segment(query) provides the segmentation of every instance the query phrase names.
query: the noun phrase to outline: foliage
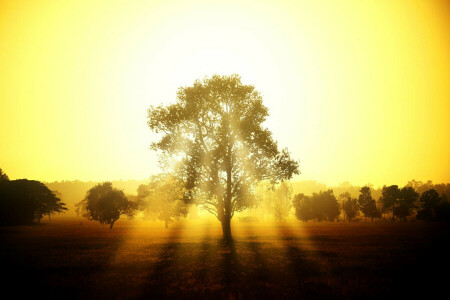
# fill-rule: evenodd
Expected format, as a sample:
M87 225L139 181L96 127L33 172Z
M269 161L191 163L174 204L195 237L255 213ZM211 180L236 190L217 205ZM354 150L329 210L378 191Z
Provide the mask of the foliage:
M53 213L58 213L66 211L65 205L56 195L56 193L51 191L42 182L31 180L22 179L10 181L6 180L0 181L0 224L5 225L11 225L32 224L36 219L39 223L44 214L49 216Z
M382 195L380 199L384 209L392 212L392 220L394 221L396 217L406 220L406 217L411 215L412 211L415 207L414 202L418 199L418 194L413 188L409 186L399 189L397 185L392 185L388 187L384 186L382 191Z
M77 204L77 213L81 212L82 216L90 220L98 221L102 224L109 224L112 229L114 222L118 220L122 214L123 215L132 216L137 207L137 204L128 200L128 198L124 195L123 191L113 188L111 182L105 182L105 183L94 186L87 192L85 198Z
M336 198L333 193L333 190L328 190L326 191L320 191L319 193L315 193L311 196L307 196L303 194L299 194L294 197L293 204L296 210L296 215L299 220L307 221L308 220L315 219L318 221L333 221L340 215L339 205Z
M274 215L277 220L285 220L289 215L292 205L292 185L286 181L282 181L279 185L274 192L274 205L273 209Z
M305 222L309 220L311 220L315 218L314 206L313 207L312 197L306 195L302 193L295 195L293 201L293 206L295 209L295 214L297 218L298 219Z
M431 190L426 191L422 194L420 198L421 208L418 212L416 217L420 220L431 221L450 221L450 204L448 203L446 194L439 196L438 192L434 189L429 189Z
M0 169L0 182L7 181L9 181L9 177L3 172L1 168Z
M373 218L376 218L381 216L381 214L377 208L376 203L372 196L370 187L369 186L365 186L360 189L360 194L358 199L358 203L361 211L364 214L365 218L370 217L373 222Z
M161 175L159 176L154 176L149 184L145 185L140 185L138 189L138 197L141 209L145 211L148 214L157 214L159 219L165 222L165 227L168 228L168 224L181 217L185 217L187 215L189 206L183 201L184 189L181 182L177 180L177 178L173 176L167 176Z
M357 199L351 197L350 193L346 192L347 193L342 193L339 197L341 200L342 205L342 209L348 221L353 221L353 220L357 215L359 211L359 207Z
M280 151L269 130L261 126L268 115L268 109L263 105L261 96L252 85L243 85L238 75L225 76L213 75L210 79L206 78L202 81L196 80L193 86L179 88L177 95L177 103L166 106L151 107L148 111L148 124L151 130L163 134L159 141L152 144L152 149L160 151L162 161L166 168L172 168L184 185L186 201L197 201L205 209L216 216L221 223L225 239L231 238L230 222L235 212L242 211L254 205L254 185L261 180L269 180L273 183L289 178L298 173L298 163L291 159L286 149Z

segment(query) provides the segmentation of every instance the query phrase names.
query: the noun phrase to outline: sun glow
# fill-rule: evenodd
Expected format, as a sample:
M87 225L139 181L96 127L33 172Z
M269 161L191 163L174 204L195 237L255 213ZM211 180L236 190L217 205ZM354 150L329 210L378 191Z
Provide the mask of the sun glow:
M0 5L0 166L12 179L25 177L48 181L66 179L99 180L146 178L158 171L156 155L147 149L153 137L146 125L148 105L175 102L177 87L191 85L193 81L214 74L240 74L244 84L252 84L262 95L271 115L265 123L281 146L286 146L301 164L301 179L314 179L330 184L349 181L355 184L404 184L413 177L419 180L449 181L450 123L448 116L450 109L450 59L449 8L441 1L379 1L368 3L354 1L296 2L269 1L117 1L3 1Z

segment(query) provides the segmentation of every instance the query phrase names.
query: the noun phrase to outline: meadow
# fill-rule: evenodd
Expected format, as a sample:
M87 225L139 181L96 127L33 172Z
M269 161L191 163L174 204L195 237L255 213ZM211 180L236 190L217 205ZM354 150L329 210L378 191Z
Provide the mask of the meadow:
M164 299L203 299L322 299L326 298L339 299L381 298L394 295L405 297L422 293L429 296L445 290L447 280L449 247L447 243L450 229L449 224L411 222L407 223L353 223L343 222L325 223L292 221L275 223L233 221L234 246L223 245L220 224L212 219L186 220L171 224L169 229L165 229L162 223L120 219L112 230L108 226L75 218L55 218L41 225L8 227L1 227L0 256L3 274L7 274L7 279L2 279L3 293L9 290L19 297L30 292L49 298L131 299L135 298Z

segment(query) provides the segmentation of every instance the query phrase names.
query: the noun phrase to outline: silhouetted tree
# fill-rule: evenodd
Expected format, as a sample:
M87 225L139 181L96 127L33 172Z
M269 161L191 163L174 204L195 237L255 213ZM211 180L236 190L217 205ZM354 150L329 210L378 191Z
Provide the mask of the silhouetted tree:
M57 197L55 193L50 190L42 182L31 180L21 179L12 181L6 180L0 181L0 224L5 225L13 225L32 224L36 219L39 223L43 216L66 211L65 204Z
M383 208L387 209L392 212L392 220L395 221L395 216L404 220L406 220L406 217L411 215L412 211L415 207L414 202L418 199L418 194L413 188L409 186L399 189L397 185L393 185L388 187L384 186L382 192L382 196L380 199L383 205Z
M90 220L98 221L102 224L109 224L111 229L114 223L119 219L121 215L125 215L132 216L137 207L137 204L128 200L123 191L113 188L111 182L105 182L105 183L94 186L86 193L86 197L77 204L77 213L81 212L82 216Z
M405 222L406 221L406 217L411 215L414 208L416 208L415 204L414 203L418 198L418 193L411 187L404 186L400 191L400 196L398 204L394 209L394 213L398 218L402 218Z
M360 189L360 194L358 199L358 203L361 211L364 215L365 219L367 218L365 217L370 217L372 222L373 222L373 218L380 217L381 215L378 209L377 208L376 203L371 194L371 190L369 186L365 186Z
M382 196L380 197L380 201L382 204L383 210L387 212L387 211L391 211L392 213L392 220L394 223L395 219L395 207L399 205L398 204L400 197L400 191L397 185L393 185L389 186L384 186L382 190Z
M165 222L165 228L168 228L169 223L173 222L174 220L187 215L189 206L183 201L184 191L183 184L173 176L167 176L162 175L158 176L154 176L149 184L145 185L140 185L138 189L138 197L142 211L143 210L148 214L157 214L159 219Z
M447 222L450 221L450 203L448 203L447 195L443 193L441 197L436 190L432 189L424 192L420 198L421 208L418 212L416 218L420 220L431 221L443 221Z
M431 190L426 191L421 195L420 200L421 205L422 203L422 207L418 212L418 213L416 217L420 220L432 220L436 218L436 208L441 200L441 198L438 193L433 189L429 189Z
M333 221L339 216L340 212L339 205L335 196L334 195L333 190L328 190L326 191L321 191L318 193L313 193L312 198L313 210L315 217L318 221L326 220L329 221Z
M298 219L302 221L306 222L315 218L313 207L312 198L309 196L307 196L302 193L295 195L293 201L293 205L295 209L295 214L297 218Z
M9 177L3 172L1 168L0 169L0 182L5 181L9 181Z
M359 207L357 199L351 197L350 193L347 192L343 193L338 197L341 199L342 206L342 209L348 221L353 221L353 220L357 215L359 211Z
M446 194L442 194L440 203L436 206L436 219L437 221L446 222L450 222L450 204L448 201L447 195Z
M231 242L231 220L235 213L254 205L253 189L255 183L261 180L269 180L275 183L284 179L289 179L298 172L298 163L291 159L287 150L279 150L277 144L273 139L270 131L262 126L268 114L268 109L263 105L261 95L250 85L243 85L238 75L224 76L214 75L210 78L202 81L197 80L192 87L183 87L178 90L176 103L168 106L151 107L148 111L148 124L151 130L163 135L161 139L152 145L153 150L160 150L165 162L165 168L172 166L183 183L186 190L185 197L191 201L195 198L207 211L215 215L221 223L224 239Z

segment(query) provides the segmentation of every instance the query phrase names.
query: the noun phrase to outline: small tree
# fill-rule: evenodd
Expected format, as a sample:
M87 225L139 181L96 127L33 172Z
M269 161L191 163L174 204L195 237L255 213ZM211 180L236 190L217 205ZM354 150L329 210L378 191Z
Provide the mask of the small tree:
M273 207L275 218L279 220L286 220L290 212L292 205L292 185L286 181L282 181L277 188L274 193L274 207Z
M346 192L342 193L339 197L341 200L342 205L342 209L344 213L347 218L347 220L351 222L357 215L359 211L359 206L356 198L352 198L350 194L351 193Z
M432 220L436 218L436 209L440 202L442 198L439 195L434 189L431 189L426 191L422 194L420 198L420 202L422 206L421 210L419 210L417 215L417 219L422 220Z
M154 176L149 184L145 185L140 185L138 189L138 197L142 211L143 210L148 214L157 214L159 219L165 222L165 228L168 228L168 225L175 220L187 215L189 206L183 201L184 191L183 184L173 176L167 176L162 175L158 176Z
M358 203L361 211L364 215L365 219L367 218L365 217L370 217L372 222L373 222L373 218L379 217L381 216L380 212L377 208L376 202L373 198L371 194L371 191L369 186L365 186L360 189L360 194L358 199Z
M312 198L313 210L315 217L318 221L322 221L324 219L328 221L334 221L340 214L339 205L335 196L332 189L325 191L321 191L318 193L313 193Z
M121 215L125 215L132 216L137 206L137 204L128 200L128 198L124 195L123 191L113 188L111 181L96 185L86 193L86 197L77 204L77 213L82 213L82 216L90 220L98 221L102 224L109 224L111 229L116 221L120 218Z
M380 198L380 202L382 203L382 207L384 211L391 211L392 213L392 220L394 223L395 219L395 208L396 206L397 208L400 197L400 191L397 185L392 185L388 187L384 186L382 190L382 195Z
M399 199L398 204L394 209L394 213L398 218L402 218L405 222L407 217L411 215L414 208L416 208L415 204L414 203L418 198L418 193L411 187L403 187L400 191L400 195Z
M310 196L307 196L302 193L295 195L294 199L293 200L293 205L295 209L295 215L299 221L300 220L306 222L315 218L315 213L314 215L312 199Z
M3 172L1 168L0 169L0 182L9 181L9 177Z

